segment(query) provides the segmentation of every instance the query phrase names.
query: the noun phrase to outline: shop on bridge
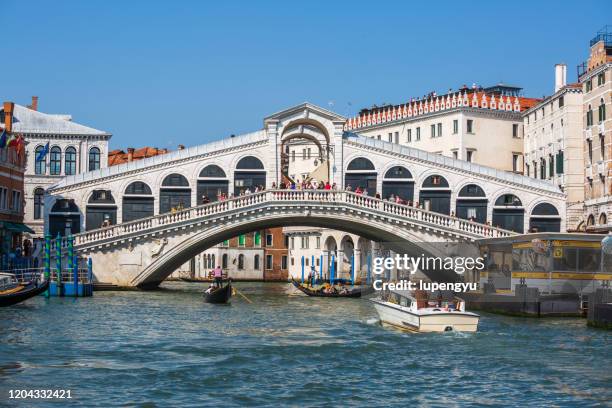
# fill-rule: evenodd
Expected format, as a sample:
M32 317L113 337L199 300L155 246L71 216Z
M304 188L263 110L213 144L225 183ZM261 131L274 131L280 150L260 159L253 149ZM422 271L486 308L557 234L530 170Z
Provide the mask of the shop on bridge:
M203 204L204 201L211 202L217 201L220 194L228 195L228 190L229 180L228 180L225 172L218 165L207 165L199 174L197 184L197 194L198 204Z
M561 224L561 218L556 208L551 203L540 203L534 207L531 213L529 227L530 232L560 232Z
M427 177L423 183L420 193L420 200L422 208L431 211L443 214L450 215L451 190L448 181L443 177L439 175L432 175Z
M237 196L247 191L248 190L252 192L259 186L266 187L266 172L263 163L257 158L250 155L239 160L236 166L234 177L234 195Z
M73 199L58 199L51 208L49 215L49 234L53 237L58 235L67 236L71 234L75 234L80 232L81 221L81 214L79 209Z
M358 188L367 190L367 194L371 196L375 195L377 191L377 173L373 163L365 158L361 157L352 160L347 167L345 175L345 188L350 186L353 191Z
M402 166L394 166L385 173L382 184L382 198L387 199L392 195L397 197L398 195L402 200L412 202L414 199L414 180L412 175L409 170Z
M159 213L161 214L171 212L174 210L178 210L191 207L191 190L189 182L183 175L175 173L165 177L160 188L160 194Z
M459 191L456 203L456 216L462 219L474 221L483 224L487 222L487 209L488 201L484 190L479 186L475 184L468 184Z
M129 184L124 193L122 203L122 222L127 222L149 217L154 216L154 199L151 188L144 182L137 181Z
M524 214L525 210L521 201L518 197L512 194L504 194L498 198L495 202L493 210L493 226L513 231L520 233L524 233Z
M117 222L117 206L110 190L94 190L88 201L86 208L86 231L101 228L106 226L115 225Z

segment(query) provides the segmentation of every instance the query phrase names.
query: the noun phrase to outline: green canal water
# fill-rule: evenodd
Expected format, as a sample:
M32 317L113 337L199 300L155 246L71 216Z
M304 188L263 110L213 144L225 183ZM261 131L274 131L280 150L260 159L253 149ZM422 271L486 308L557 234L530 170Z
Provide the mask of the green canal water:
M588 328L583 319L525 319L483 314L479 333L409 334L381 327L368 300L320 299L288 295L288 284L241 284L237 286L254 302L250 304L236 296L229 307L203 304L200 285L168 282L157 292L97 292L92 299L37 298L15 307L0 309L0 406L162 406L406 406L410 404L421 406L609 406L612 396L612 333ZM8 400L10 389L71 389L72 400Z

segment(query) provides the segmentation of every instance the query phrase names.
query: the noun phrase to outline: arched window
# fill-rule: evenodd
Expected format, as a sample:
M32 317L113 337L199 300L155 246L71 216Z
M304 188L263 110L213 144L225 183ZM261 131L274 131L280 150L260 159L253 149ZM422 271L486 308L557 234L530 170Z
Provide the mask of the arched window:
M601 225L607 225L607 217L606 213L601 213L599 217L599 222L597 222Z
M426 178L423 183L419 195L420 206L426 210L448 215L450 215L450 204L451 192L448 181L443 177L439 175L431 175Z
M551 203L540 203L533 208L531 215L529 229L532 232L560 232L561 219L557 210Z
M432 175L428 177L427 177L423 183L422 186L424 188L448 188L449 184L447 180L442 176L438 175Z
M80 233L80 211L78 207L74 202L74 200L68 199L58 199L51 208L49 215L49 232L52 237L56 237L57 235L66 236L72 234Z
M40 154L44 149L44 146L37 146L35 150L35 174L40 175L44 175L46 172L46 157L44 157L40 160L37 160Z
M253 156L248 156L239 160L239 161L236 166L236 169L245 169L249 170L256 169L264 169L264 167L261 161L257 158Z
M516 207L518 206L522 206L522 202L519 198L512 194L504 194L497 199L495 203L495 206L512 206Z
M34 191L34 219L39 219L43 218L44 200L44 190L41 188L36 188Z
M197 196L198 204L205 204L211 202L217 201L222 194L228 195L228 189L229 181L226 177L226 173L218 165L207 165L199 174L197 185Z
M132 183L126 188L122 202L122 222L126 222L140 219L150 217L154 215L154 200L151 188L144 182L137 181Z
M243 270L244 268L244 255L242 254L241 253L238 257L238 270Z
M487 217L487 208L488 202L484 190L479 186L475 184L468 184L460 190L456 203L456 216L459 218L469 220L480 223L486 223Z
M216 255L212 254L210 260L211 258L211 264L210 269L214 269L216 267L215 262L215 256Z
M347 171L352 171L375 170L375 168L372 162L366 158L361 157L359 158L353 159L349 164L347 168Z
M493 226L514 231L520 233L524 233L524 215L525 211L519 198L512 194L502 194L495 202L493 212Z
M251 156L246 156L239 160L236 166L236 170L234 174L234 194L239 195L249 190L252 192L259 186L266 187L266 173L263 164L258 158Z
M76 149L71 146L65 149L65 175L72 175L76 174L76 162L77 158Z
M253 269L255 270L259 270L260 268L260 257L257 253L255 256L254 254L254 265Z
M89 198L86 210L86 231L105 227L115 225L117 221L117 206L110 190L94 190Z
M55 145L52 149L51 147L50 156L50 174L53 175L60 175L61 173L61 151L60 147L56 146Z
M406 202L414 200L414 180L412 179L412 175L409 170L402 166L394 166L385 173L382 185L382 198L387 199L393 195L395 197L399 197Z
M221 264L222 269L227 269L228 265L228 256L227 254L223 254L222 257L222 266Z
M372 162L366 158L360 157L354 159L348 164L344 182L345 188L350 186L352 190L356 190L358 188L367 190L368 195L375 195L377 188L377 173Z
M174 173L165 177L160 188L160 214L171 212L173 209L178 210L182 208L187 208L191 206L191 191L188 180L181 174Z
M89 168L88 166L89 171L96 170L100 169L100 152L99 148L95 147L92 147L89 151Z

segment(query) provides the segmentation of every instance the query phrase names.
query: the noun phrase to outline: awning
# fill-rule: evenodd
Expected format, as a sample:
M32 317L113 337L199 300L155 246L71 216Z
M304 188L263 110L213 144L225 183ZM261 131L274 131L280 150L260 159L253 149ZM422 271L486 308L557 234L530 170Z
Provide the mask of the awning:
M16 223L7 221L3 221L5 222L0 222L0 229L6 229L6 230L19 233L24 232L30 233L34 233L34 231L24 224L20 223Z

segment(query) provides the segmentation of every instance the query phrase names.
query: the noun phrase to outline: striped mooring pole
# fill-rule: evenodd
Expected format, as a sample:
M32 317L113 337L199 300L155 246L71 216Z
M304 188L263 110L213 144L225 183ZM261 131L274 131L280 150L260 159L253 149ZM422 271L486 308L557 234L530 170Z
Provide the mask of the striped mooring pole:
M44 274L46 282L50 282L50 268L51 248L50 250L51 244L51 235L45 235L44 258ZM45 292L45 297L49 298L50 294L49 287Z
M61 248L62 242L60 234L59 235L59 231L56 238L56 272L57 288L58 296L63 296L62 289L62 284L61 261Z

